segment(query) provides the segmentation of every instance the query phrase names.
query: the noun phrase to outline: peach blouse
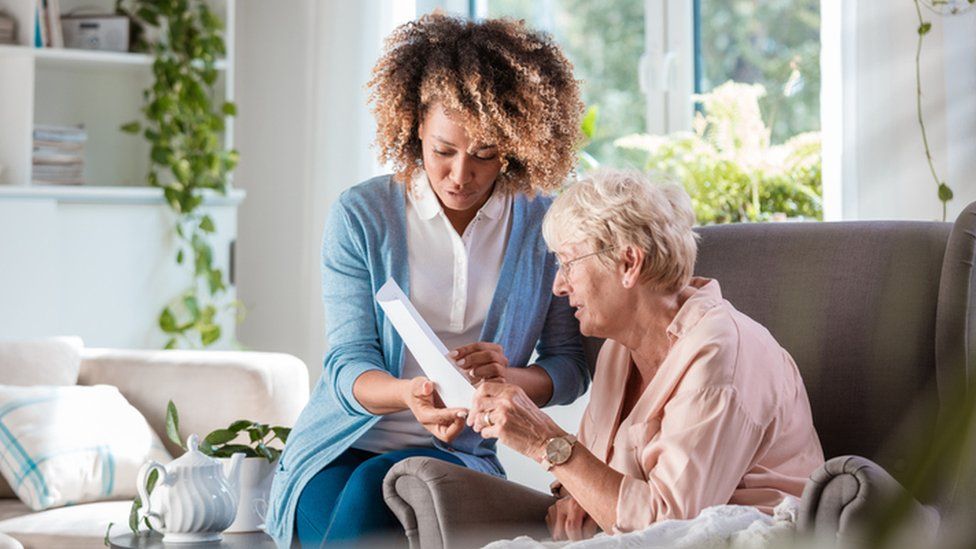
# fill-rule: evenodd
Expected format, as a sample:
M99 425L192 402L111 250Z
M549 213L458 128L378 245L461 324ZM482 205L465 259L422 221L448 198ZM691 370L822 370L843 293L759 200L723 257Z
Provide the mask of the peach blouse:
M615 533L639 530L659 520L695 518L705 507L726 503L755 506L768 514L787 495L800 496L808 476L825 461L813 423L809 402L799 371L791 357L762 326L735 309L722 296L718 281L695 277L691 285L698 290L686 300L668 329L670 349L628 417L620 417L628 374L633 366L630 350L615 341L607 340L598 358L590 401L582 420L578 439L596 456L624 475L617 501Z

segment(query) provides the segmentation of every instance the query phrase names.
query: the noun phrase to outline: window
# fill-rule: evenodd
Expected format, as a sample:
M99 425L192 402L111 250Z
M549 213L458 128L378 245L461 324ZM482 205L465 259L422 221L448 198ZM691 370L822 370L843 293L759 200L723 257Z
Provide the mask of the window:
M785 218L822 219L820 130L820 0L619 0L609 3L592 0L469 0L469 14L473 17L515 17L551 34L568 55L582 84L582 98L587 107L597 109L596 131L584 150L601 165L642 168L671 173L691 194L700 223L771 220Z
M706 92L729 80L763 85L767 94L760 100L760 107L771 133L772 142L781 143L798 133L820 130L820 0L758 0L752 1L694 0L695 40L695 89L697 93Z
M590 0L546 0L531 2L516 0L486 0L478 3L478 16L498 17L505 16L524 19L531 27L549 32L563 48L573 65L576 76L582 83L582 99L585 105L597 108L596 134L586 150L602 164L627 164L626 154L614 145L614 141L621 136L645 131L646 102L637 78L637 63L644 50L644 0L617 0L611 4Z

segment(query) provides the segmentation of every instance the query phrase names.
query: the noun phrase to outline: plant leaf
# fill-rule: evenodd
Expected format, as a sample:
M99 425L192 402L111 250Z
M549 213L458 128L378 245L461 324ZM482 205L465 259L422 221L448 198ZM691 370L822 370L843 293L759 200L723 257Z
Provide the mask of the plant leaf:
M170 440L184 449L186 449L179 433L179 418L177 409L171 399L167 404L166 421L166 429L167 435Z
M262 439L266 437L270 430L268 424L255 423L253 427L253 431L255 431L259 434L259 438Z
M919 27L917 31L919 35L925 35L931 30L931 26L932 26L931 22L922 22Z
M158 480L158 469L153 469L147 477L146 481L146 485L147 493L151 494L154 489L156 484Z
M287 439L290 433L291 429L286 427L281 427L277 426L271 428L279 440L280 439L283 443L287 443Z
M168 307L161 312L158 321L159 326L163 332L171 334L179 332L175 318L170 308Z
M596 133L596 128L598 113L598 106L594 105L586 109L581 125L581 131L588 140L592 140Z
M208 280L211 294L215 294L226 289L223 280L223 272L219 269L213 269L209 274Z
M178 252L176 258L176 260L178 264L182 264L184 259L184 250L181 248Z
M194 321L198 319L200 315L200 310L198 301L195 295L189 294L183 298L183 303L189 313L191 317Z
M253 422L249 420L239 420L232 423L228 428L230 430L235 432L239 432L240 430L245 429L251 426Z
M128 522L130 530L135 534L138 534L138 523L139 525L138 511L141 507L141 500L139 496L136 496L133 501L132 505L130 508L129 518Z
M954 195L952 190L943 181L938 188L938 196L941 202L946 202L952 200Z
M225 102L222 107L222 111L224 115L231 116L236 116L237 112L235 103L231 102Z
M199 328L201 341L204 346L209 346L221 338L221 327L215 324L207 324Z
M199 451L205 455L213 457L216 451L217 447L205 441L201 441L198 445Z
M137 121L133 121L122 125L120 128L121 131L132 134L135 134L139 132L141 128L141 124Z
M258 457L258 455L254 449L249 446L237 444L227 444L215 450L214 457L229 457L235 453L242 453L249 457Z
M177 347L177 339L175 338L170 338L166 343L164 347L165 350L169 350L176 349Z
M201 220L199 224L199 228L203 231L209 233L215 232L215 225L213 219L209 215L205 215Z
M206 436L205 441L210 444L217 445L224 444L236 438L238 432L227 429L216 429Z

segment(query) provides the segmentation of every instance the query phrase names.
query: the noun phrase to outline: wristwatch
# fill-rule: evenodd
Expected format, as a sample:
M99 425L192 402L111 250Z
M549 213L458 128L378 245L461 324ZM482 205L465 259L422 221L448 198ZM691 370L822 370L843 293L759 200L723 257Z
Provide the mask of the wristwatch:
M578 441L574 435L567 435L547 439L541 463L547 471L551 470L554 466L562 464L569 460L572 454L574 444Z

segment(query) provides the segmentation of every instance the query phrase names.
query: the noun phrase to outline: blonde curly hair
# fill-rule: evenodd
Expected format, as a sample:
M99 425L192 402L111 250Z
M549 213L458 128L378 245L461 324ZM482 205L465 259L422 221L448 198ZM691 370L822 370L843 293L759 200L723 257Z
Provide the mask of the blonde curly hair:
M507 19L485 19L479 23L435 12L400 26L387 38L384 53L373 69L373 75L368 84L369 96L377 122L377 143L380 161L392 164L398 181L410 182L423 165L419 126L429 107L439 102L466 131L471 139L497 147L502 164L498 182L505 191L530 193L558 189L576 164L576 148L581 141L580 123L583 107L571 64L548 35L530 30L523 22Z

